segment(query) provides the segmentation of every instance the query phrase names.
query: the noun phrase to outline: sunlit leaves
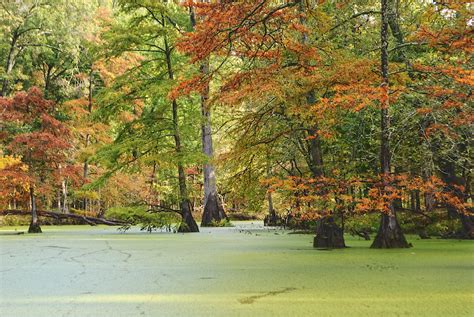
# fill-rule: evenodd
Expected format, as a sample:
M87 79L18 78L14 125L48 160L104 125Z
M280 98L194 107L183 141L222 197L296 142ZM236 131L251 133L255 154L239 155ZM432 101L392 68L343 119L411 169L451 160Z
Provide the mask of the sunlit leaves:
M64 124L53 117L54 111L53 103L45 99L39 89L34 88L25 93L19 93L12 98L0 98L0 109L1 119L7 121L8 132L3 135L1 139L3 147L10 154L21 160L21 164L8 164L5 168L18 177L8 177L6 181L10 183L18 190L18 186L14 184L20 179L22 183L26 183L30 186L35 186L38 192L48 192L64 177L78 175L73 167L68 167L68 153L71 149L70 138L70 133ZM24 185L20 187L26 189Z

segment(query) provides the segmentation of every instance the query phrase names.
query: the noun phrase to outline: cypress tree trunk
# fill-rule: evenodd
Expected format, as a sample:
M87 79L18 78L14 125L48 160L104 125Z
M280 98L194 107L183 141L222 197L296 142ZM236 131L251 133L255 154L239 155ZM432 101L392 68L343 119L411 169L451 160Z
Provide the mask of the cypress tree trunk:
M268 207L268 215L265 217L264 221L264 225L267 226L275 226L280 225L277 217L276 212L273 206L273 203L271 191L267 193Z
M178 229L179 232L199 232L199 228L192 215L192 209L190 201L188 197L186 182L186 177L182 163L178 163L178 178L179 182L180 202L180 213L182 217L182 222ZM175 139L177 152L178 154L178 147L180 150L180 145L179 134L175 134Z
M157 163L155 162L153 162L153 166L151 175L150 176L150 181L149 194L147 198L147 201L150 209L152 209L154 203L159 202L159 195L154 191L155 179ZM154 195L155 193L157 197L153 197Z
M92 112L92 108L93 86L93 73L92 64L89 73L89 77L88 98L88 112L90 116ZM88 161L87 157L84 161L83 168L83 176L84 180L86 180L88 176L89 167L88 165ZM85 143L85 148L86 148L90 145L90 141L91 137L89 134L86 134ZM84 210L87 210L87 206L88 202L86 197L83 200L83 206Z
M182 217L182 222L178 230L180 232L199 232L199 229L192 215L192 210L190 201L188 197L186 182L186 177L183 165L179 160L178 165L178 176L180 199L180 213ZM176 153L180 155L182 151L180 137L178 127L178 113L177 111L178 107L177 103L174 99L172 102L173 108L174 135Z
M14 52L17 50L15 50L19 36L18 33L18 29L14 31L10 45L9 51L4 69L5 71L5 77L2 83L2 85L0 93L0 97L6 97L8 93L9 87L9 81L8 77L12 72L13 68L15 64L16 56L18 53Z
M333 216L329 216L322 219L317 223L316 235L313 241L313 247L322 249L345 248L345 243L343 233L343 229L336 224Z
M318 221L316 233L313 242L313 246L316 248L343 248L345 247L343 231L335 222L334 217L331 215L324 217ZM321 141L318 132L318 127L316 123L308 132L311 137L308 141L308 146L307 144L308 151L307 160L308 166L312 174L315 179L324 175L323 166L323 158L321 148ZM306 101L308 105L313 105L316 101L314 90L310 90L306 96ZM305 1L300 1L299 8L300 12L304 14L305 10ZM308 40L307 34L303 34L300 42L305 45ZM307 24L304 16L303 15L300 19L302 25Z
M31 222L29 226L28 233L42 233L41 227L40 226L38 220L36 205L36 200L34 190L34 188L32 184L30 184L30 194L31 212L32 218Z
M59 189L57 192L57 208L58 212L61 212L62 211L61 196L61 192Z
M462 186L466 188L468 183L465 179L456 175L456 171L455 167L454 158L448 158L441 158L439 164L440 169L441 173L441 177L446 186L445 190L452 193L456 196L462 201L466 201L467 195L458 188L458 186ZM448 218L453 219L459 218L461 222L462 226L461 231L457 233L453 236L457 238L470 239L474 239L474 217L471 215L467 215L460 211L452 205L447 205Z
M62 182L62 201L63 199L62 208L62 212L65 213L69 213L68 196L66 179L63 179Z
M394 213L393 209L391 214L382 214L380 223L378 231L374 241L371 246L371 248L408 248L409 246L402 231L397 219L395 212Z
M217 190L216 183L215 167L211 161L214 154L212 140L211 110L208 104L209 94L209 84L207 84L204 90L201 94L201 102L202 122L201 127L202 135L202 151L208 160L203 166L204 186L204 197L203 204L204 208L201 223L201 227L211 226L215 223L221 222L222 220L227 219L223 206L222 200L221 200ZM209 59L207 59L200 65L200 71L203 76L209 75ZM191 5L189 13L190 13L190 20L192 28L194 29L196 25L196 18L194 9Z
M210 109L207 103L209 91L208 85L201 96L201 108L203 121L201 126L202 132L202 148L203 154L209 159L203 167L204 179L204 210L203 212L201 226L210 226L215 222L219 222L227 218L223 206L222 202L218 194L216 183L215 167L211 161L213 156L212 132L211 123L211 114ZM209 70L209 61L205 61L201 66L201 74L208 74Z
M180 199L180 212L182 219L182 223L177 231L181 232L199 232L199 229L192 215L192 209L187 190L186 183L186 177L183 164L182 165L181 159L182 149L179 128L178 106L177 102L174 98L172 101L173 135L175 143L175 151L178 158L177 168L178 170L178 176ZM172 66L171 55L172 53L167 40L166 35L164 39L165 51L165 57L167 65L168 76L170 80L174 80L174 75ZM165 20L162 16L163 24L165 24Z
M324 217L318 221L316 228L316 234L313 241L313 247L323 249L344 248L345 246L343 230L339 227L335 221L334 216L330 215ZM309 167L312 173L313 177L317 178L324 175L323 166L321 146L319 137L310 140L309 149ZM307 97L309 104L313 98L312 104L314 102L314 98L311 94ZM317 127L314 126L313 133L317 133Z
M390 126L389 107L389 88L388 65L388 14L389 10L387 6L389 0L381 0L381 14L382 18L381 25L381 64L382 86L384 93L381 108L381 152L380 156L381 162L381 169L385 182L390 174L390 139L389 130ZM404 236L397 219L394 207L393 202L390 202L389 210L386 214L382 214L379 229L371 248L408 248L409 245ZM388 184L384 183L385 188Z
M474 217L471 215L460 214L460 218L462 225L462 231L460 235L461 238L470 239L474 239Z

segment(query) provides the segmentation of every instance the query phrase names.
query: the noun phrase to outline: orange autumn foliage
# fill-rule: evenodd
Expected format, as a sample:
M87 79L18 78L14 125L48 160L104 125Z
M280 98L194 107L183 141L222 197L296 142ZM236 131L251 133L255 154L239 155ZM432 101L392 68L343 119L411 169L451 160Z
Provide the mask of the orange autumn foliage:
M12 133L2 135L0 139L5 149L21 161L21 163L10 165L3 171L4 175L9 175L6 187L12 190L10 195L15 195L15 191L21 190L24 194L32 185L36 192L45 193L50 193L55 186L65 177L78 178L77 169L68 164L69 153L71 149L70 130L61 122L54 117L54 105L52 101L44 99L42 92L37 88L33 88L26 92L21 92L10 98L0 98L0 118L10 127L8 131L17 131ZM18 187L18 179L22 185ZM28 182L28 186L23 185Z
M453 191L447 189L447 185L438 178L433 176L426 180L419 177L414 177L404 174L387 176L381 175L375 179L361 179L353 178L347 179L336 177L305 178L292 176L283 179L277 178L262 179L262 185L266 186L269 192L278 192L285 195L287 199L287 208L291 210L292 214L302 220L315 220L330 215L349 213L389 213L391 205L397 200L408 196L410 192L417 191L422 195L429 195L434 198L438 205L451 206L455 208L460 212L466 214L472 214L472 203L462 201ZM353 193L359 192L359 188L363 191L367 190L367 195L361 198ZM456 188L462 191L464 188Z

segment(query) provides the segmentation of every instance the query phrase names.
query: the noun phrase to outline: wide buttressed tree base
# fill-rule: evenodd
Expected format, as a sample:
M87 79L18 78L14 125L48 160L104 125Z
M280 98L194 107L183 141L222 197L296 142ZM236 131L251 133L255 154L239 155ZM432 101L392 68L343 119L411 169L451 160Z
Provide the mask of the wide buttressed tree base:
M393 215L382 214L380 226L374 241L371 246L371 248L409 248L410 246L406 239L398 222L396 217Z
M202 218L201 227L206 227L213 226L218 223L222 221L227 219L221 200L216 191L209 194L205 205L203 214Z
M474 216L461 213L460 216L461 221L462 225L462 230L458 233L458 238L465 239L474 239Z
M40 226L38 222L34 223L35 222L31 222L29 226L28 233L42 233L41 227Z
M264 226L277 226L281 225L281 219L275 214L277 213L271 213L267 215L266 215L264 219Z
M199 232L199 228L192 215L191 210L191 205L189 201L183 201L181 204L181 210L182 222L178 228L178 232L184 233L187 232Z
M320 249L331 249L346 248L344 240L343 231L335 222L333 217L327 217L320 220L317 225L316 234L313 241L313 247Z

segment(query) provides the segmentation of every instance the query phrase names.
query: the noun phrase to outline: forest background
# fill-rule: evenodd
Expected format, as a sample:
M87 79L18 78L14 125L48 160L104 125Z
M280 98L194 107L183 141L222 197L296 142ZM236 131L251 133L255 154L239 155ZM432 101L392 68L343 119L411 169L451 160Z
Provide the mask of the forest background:
M415 233L424 238L434 235L471 239L474 235L472 207L472 52L473 5L468 0L420 1L414 0L268 1L169 1L125 0L113 1L21 0L0 3L0 156L0 206L3 210L2 224L28 221L31 233L40 231L38 216L46 224L45 210L81 217L63 217L69 221L112 218L127 226L138 224L149 230L173 226L180 231L198 231L197 218L203 227L229 225L228 219L264 217L267 225L282 225L316 232L315 247L344 247L344 232L364 236L376 233L373 248L409 247L403 233ZM14 216L29 211L29 218Z

